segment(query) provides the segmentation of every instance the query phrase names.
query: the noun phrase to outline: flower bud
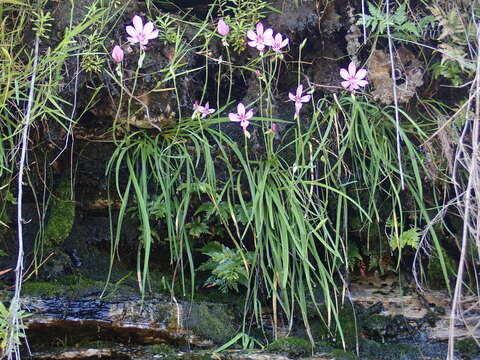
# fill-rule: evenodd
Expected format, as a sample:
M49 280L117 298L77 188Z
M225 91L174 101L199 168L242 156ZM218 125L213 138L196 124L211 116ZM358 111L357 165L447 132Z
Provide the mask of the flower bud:
M217 27L217 31L221 36L225 36L229 33L230 29L230 28L224 21L222 17L218 22Z
M111 55L114 62L119 63L123 61L124 53L123 49L118 45L114 45L116 46L114 47Z

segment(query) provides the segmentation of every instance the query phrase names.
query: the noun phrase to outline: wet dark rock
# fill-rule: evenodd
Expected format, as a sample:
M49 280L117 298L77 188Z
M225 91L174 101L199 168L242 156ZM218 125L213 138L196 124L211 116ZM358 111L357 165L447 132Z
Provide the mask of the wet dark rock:
M379 339L377 338L383 339L387 332L387 327L390 321L387 317L380 315L376 314L369 317L365 323L364 328L365 332L369 337Z
M366 355L370 356L376 359L391 360L416 360L420 359L422 355L420 351L416 347L402 344L384 344L380 343L370 340L366 339L362 339L360 346L361 352Z
M218 304L199 303L201 304L175 303L164 300L118 299L114 301L104 301L96 299L80 299L76 300L61 298L42 299L38 298L28 298L24 300L24 306L34 315L26 320L29 342L33 346L50 344L54 343L56 338L68 339L69 344L80 341L95 340L115 341L121 343L148 344L165 343L176 344L189 343L199 346L212 345L232 338L236 331L234 313L226 307Z
M219 360L289 360L290 358L284 355L257 350L252 350L246 351L238 350L216 353L209 351L176 351L165 353L163 345L143 346L130 346L107 344L98 346L100 348L81 346L77 348L68 348L60 351L42 352L34 353L31 359L34 360L77 360L90 359L125 360L129 359L134 360L150 360L159 358L169 360L210 360L214 359ZM321 360L331 360L331 356L324 356L316 355L310 359Z
M77 350L71 350L53 353L41 353L33 355L33 359L38 360L85 360L89 359L116 360L127 360L131 358L127 355L120 352L109 349L79 349Z
M278 31L289 34L297 34L297 36L307 31L314 31L317 29L319 22L319 18L316 11L315 1L310 0L301 2L299 6L298 6L292 1L275 0L271 2L273 7L281 10L281 13L272 12L268 17L267 20L269 24L275 24L275 29Z

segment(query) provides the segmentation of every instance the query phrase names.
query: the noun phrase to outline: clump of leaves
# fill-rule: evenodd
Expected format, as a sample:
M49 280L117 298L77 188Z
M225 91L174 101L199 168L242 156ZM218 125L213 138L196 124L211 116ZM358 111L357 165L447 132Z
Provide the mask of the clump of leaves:
M200 238L201 235L210 234L209 228L207 224L200 218L198 217L194 219L194 221L187 224L184 226L188 229L188 233L191 237L196 238Z
M5 307L5 305L0 301L0 355L3 349L5 349L8 343L9 331L9 320L11 312L12 305L11 303L10 308ZM15 336L13 341L17 344L21 344L21 339L25 337L24 331L27 327L21 324L21 320L31 315L25 312L24 310L20 310L17 314L17 316L20 321L19 325L17 325L14 331ZM8 355L7 353L3 355Z
M348 261L348 266L350 270L353 270L358 262L363 260L363 258L359 250L357 245L354 243L350 243L348 247L347 255Z
M227 292L230 290L238 291L238 284L248 287L248 272L246 267L252 262L253 253L249 252L245 254L237 249L232 249L225 246L216 241L212 241L199 250L210 258L200 266L198 270L211 272L211 276L205 282L206 287L218 286L222 292Z
M392 14L387 14L381 7L377 7L369 1L368 3L368 8L370 15L366 14L360 14L360 19L358 24L370 27L372 32L378 31L379 34L385 34L388 25L390 27L392 36L404 39L416 39L420 38L425 27L434 20L434 16L427 16L422 18L417 22L410 19L407 13L407 2L405 2L399 6Z
M393 234L390 238L389 244L392 250L402 250L405 246L409 246L415 249L418 249L421 237L421 230L415 227L406 231L402 231L400 235Z
M105 57L101 50L102 45L105 39L105 36L101 35L101 33L96 30L91 34L85 35L85 52L82 58L81 65L82 69L88 72L93 72L97 73L101 71L105 60Z
M266 0L236 0L229 2L221 0L219 12L231 29L227 37L227 42L232 45L233 49L238 52L244 51L246 47L245 37L246 31L253 29L260 20L266 16L264 14L268 7Z
M52 24L53 18L50 13L51 12L46 12L42 9L38 10L40 11L34 11L33 14L34 18L33 23L33 31L41 38L49 39L49 34L51 30L51 26Z
M171 44L175 44L179 35L177 31L176 23L176 19L170 14L166 13L159 16L155 19L155 24L159 32L159 39Z
M474 23L468 21L462 14L456 6L448 11L437 5L428 8L432 13L435 21L441 30L440 34L436 40L441 41L438 48L442 55L440 62L437 62L432 65L433 78L438 78L441 76L451 81L453 85L458 86L462 84L466 77L470 77L475 72L475 61L469 56L468 49L469 43L474 41L476 32Z

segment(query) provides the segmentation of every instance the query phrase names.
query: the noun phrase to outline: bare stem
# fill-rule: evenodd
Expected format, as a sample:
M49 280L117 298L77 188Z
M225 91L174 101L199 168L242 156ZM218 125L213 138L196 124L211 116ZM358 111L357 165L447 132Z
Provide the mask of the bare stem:
M23 275L24 246L23 241L23 225L22 210L23 188L23 177L26 161L28 144L27 143L32 109L34 100L35 82L37 73L39 46L39 35L37 32L35 43L32 75L29 92L26 114L24 118L21 136L21 150L19 163L17 205L17 221L18 249L17 262L15 270L16 275L15 280L15 291L14 296L11 301L10 315L8 321L8 342L6 352L9 360L15 359L20 360L20 356L18 340L18 334L21 319L19 319L20 305L20 298Z

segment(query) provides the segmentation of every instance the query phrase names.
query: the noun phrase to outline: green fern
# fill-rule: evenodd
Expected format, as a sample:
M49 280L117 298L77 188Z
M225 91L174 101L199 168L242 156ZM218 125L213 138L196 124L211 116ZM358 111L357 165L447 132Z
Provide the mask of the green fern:
M421 231L416 227L403 232L398 236L394 236L396 235L390 237L390 246L392 250L402 250L405 246L409 246L415 249L418 249L421 237Z

